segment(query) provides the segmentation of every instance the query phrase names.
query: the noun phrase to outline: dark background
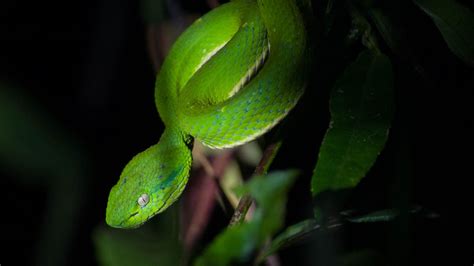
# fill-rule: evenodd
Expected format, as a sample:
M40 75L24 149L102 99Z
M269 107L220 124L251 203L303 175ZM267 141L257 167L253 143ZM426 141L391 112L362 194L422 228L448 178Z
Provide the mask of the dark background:
M65 255L67 265L92 265L97 264L90 232L98 225L104 224L106 201L110 187L116 182L123 166L135 154L157 141L163 129L154 105L153 94L155 72L147 50L146 27L138 1L109 0L95 1L5 1L0 2L0 81L11 84L36 103L59 124L82 150L87 160L84 164L85 173L81 195L81 212L76 218L70 246ZM441 215L436 219L414 216L404 216L391 223L348 226L336 232L286 250L280 254L284 265L303 263L306 257L313 257L329 266L334 258L331 252L373 248L382 254L381 265L430 265L437 263L455 265L457 261L469 253L472 260L472 243L461 244L457 238L470 235L471 207L463 207L473 199L467 183L472 177L472 148L471 144L473 72L451 53L432 21L408 1L402 1L401 10L408 9L399 16L406 30L409 45L426 74L425 81L413 71L407 59L394 54L385 46L381 46L394 63L397 112L393 124L393 129L386 147L372 171L349 196L344 206L366 211L417 204ZM310 90L287 122L286 141L275 163L275 168L282 169L290 167L302 169L303 173L290 194L287 223L291 224L311 216L311 199L308 187L318 148L328 123L327 99L334 80L362 48L355 45L351 51L342 52L334 43L346 33L341 26L341 35L334 34L318 43L317 59ZM0 251L0 265L28 265L34 263L43 224L47 221L45 210L48 199L48 186L20 183L23 176L3 166L0 170L1 219L0 240L3 246ZM182 1L186 12L201 13L208 9L203 1ZM345 25L350 25L350 19L342 15ZM323 4L315 1L315 9ZM224 215L217 210L215 215Z

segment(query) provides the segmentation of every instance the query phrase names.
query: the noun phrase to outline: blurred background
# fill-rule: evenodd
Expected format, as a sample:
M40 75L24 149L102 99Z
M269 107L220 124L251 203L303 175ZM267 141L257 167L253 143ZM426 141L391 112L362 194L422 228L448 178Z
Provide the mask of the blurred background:
M131 265L173 265L175 257L192 256L202 250L229 221L232 208L215 184L201 184L202 189L213 195L208 207L203 207L204 218L196 218L186 207L186 199L137 231L114 230L105 226L105 209L109 190L117 181L123 166L137 153L157 142L164 127L155 109L153 94L155 75L171 43L193 20L218 5L218 0L171 0L25 1L3 0L0 4L0 197L2 206L0 217L0 265ZM319 235L281 252L278 259L282 265L364 265L353 263L360 257L370 257L374 265L427 265L437 262L453 263L462 252L455 237L466 235L462 203L471 201L472 193L459 191L472 173L467 166L472 160L471 132L472 124L472 91L474 80L473 70L451 53L432 21L409 1L372 1L392 12L405 33L410 55L400 56L381 44L392 60L396 77L395 90L396 112L388 144L371 171L343 204L345 209L369 211L387 208L409 208L419 205L436 213L436 218L402 216L388 223L363 225L349 225L336 231ZM332 32L321 37L315 33L316 47L314 73L306 94L285 125L285 140L272 168L279 169L296 168L303 171L288 196L286 224L293 224L312 215L312 200L309 185L319 146L329 123L328 96L335 79L362 48L362 44L348 44L343 41L350 32L351 18L342 12L336 16ZM317 23L321 21L328 1L312 1ZM252 171L252 162L246 164L236 155L231 155L239 160L241 176L247 177ZM264 138L251 148L251 153L256 156L269 140ZM183 241L193 246L191 254L183 255L179 247ZM188 232L193 221L201 225L195 236ZM110 262L120 252L126 260ZM192 172L198 176L203 170L197 166ZM459 1L472 9L472 1ZM210 154L211 160L223 155ZM144 258L152 253L151 263Z

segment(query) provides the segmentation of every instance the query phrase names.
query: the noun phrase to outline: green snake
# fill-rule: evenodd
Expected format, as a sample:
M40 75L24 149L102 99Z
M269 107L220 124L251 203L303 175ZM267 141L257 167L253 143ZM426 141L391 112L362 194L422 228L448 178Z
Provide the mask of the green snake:
M166 209L179 198L187 183L192 161L191 149L195 138L210 148L230 148L251 141L265 133L283 119L296 104L304 91L307 56L307 35L303 18L295 0L236 0L220 6L197 20L177 39L166 58L158 75L155 86L155 101L158 112L165 125L165 129L158 143L135 156L125 167L117 184L111 189L106 210L106 221L110 226L120 228L135 228Z

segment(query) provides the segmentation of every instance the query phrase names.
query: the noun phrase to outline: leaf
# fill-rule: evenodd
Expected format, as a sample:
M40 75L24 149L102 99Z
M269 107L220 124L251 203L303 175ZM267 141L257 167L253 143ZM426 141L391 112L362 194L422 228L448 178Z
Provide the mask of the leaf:
M226 229L220 234L213 241L196 261L196 265L228 265L234 262L244 263L249 261L256 249L262 246L268 237L272 236L283 224L284 213L285 209L287 191L295 179L297 171L282 171L272 173L265 177L259 176L253 178L248 184L244 186L243 191L251 194L256 200L257 206L252 220L247 223L243 223Z
M341 255L338 259L338 265L345 266L373 266L384 265L385 258L380 254L374 250L368 249L363 249L361 250L353 251L349 253Z
M379 32L382 37L387 44L395 53L400 54L402 50L401 43L401 33L389 19L382 11L382 10L377 8L373 8L369 10L369 12L371 18Z
M86 184L84 173L88 165L82 149L66 131L34 101L21 93L21 90L0 82L0 165L16 173L15 180L29 184L42 185L48 188L48 192L44 215L38 219L42 226L36 241L35 265L64 265L77 231L81 205L83 204Z
M353 217L346 218L347 221L354 223L359 223L380 222L385 222L390 221L394 219L399 215L399 211L395 209L385 209L387 210L382 210L373 212L365 215Z
M143 226L135 230L119 230L104 226L97 227L93 234L93 237L97 258L100 264L104 266L126 266L130 265L139 266L144 266L161 265L165 266L180 265L181 249L176 232L173 228L176 223L176 219L171 212L176 210L174 209L166 212L162 214L159 224L153 223L147 223Z
M271 243L263 252L261 256L259 256L258 262L263 262L265 258L276 252L284 247L289 243L302 238L315 230L315 229L320 227L316 220L312 219L308 219L288 227L274 239Z
M364 50L358 57L355 62L350 65L336 83L332 91L330 101L331 121L321 146L317 163L312 176L312 191L313 197L326 190L337 190L351 188L357 185L366 174L374 163L377 157L383 148L388 136L393 109L393 80L391 63L385 55Z
M451 51L462 60L466 62L469 66L474 66L474 14L467 8L455 1L445 0L414 0L415 4L419 6L423 11L431 17L438 28Z
M21 94L20 90L16 90L5 84L0 83L0 161L7 166L14 170L23 173L22 177L32 177L45 176L59 178L63 178L67 175L76 175L83 160L79 145L76 145L70 136L47 114L38 106L26 96Z
M341 212L341 215L344 216L346 221L354 223L366 223L381 222L385 222L392 221L400 215L400 210L396 209L383 209L385 210L380 210L369 213L368 214L353 216L350 212L348 213ZM409 213L413 214L417 214L424 218L432 219L440 216L434 212L417 205L415 205L409 209Z

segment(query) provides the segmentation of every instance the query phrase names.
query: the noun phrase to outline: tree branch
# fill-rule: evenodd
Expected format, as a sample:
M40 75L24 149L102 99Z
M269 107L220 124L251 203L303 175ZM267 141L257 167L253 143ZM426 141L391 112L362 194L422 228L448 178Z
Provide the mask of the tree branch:
M253 174L254 175L263 175L267 173L268 169L279 150L281 146L282 141L277 138L277 140L269 145L265 150L263 155ZM234 212L234 213L229 223L229 227L231 227L240 224L244 219L246 215L248 210L252 204L253 200L250 195L246 194L241 198L237 207Z

